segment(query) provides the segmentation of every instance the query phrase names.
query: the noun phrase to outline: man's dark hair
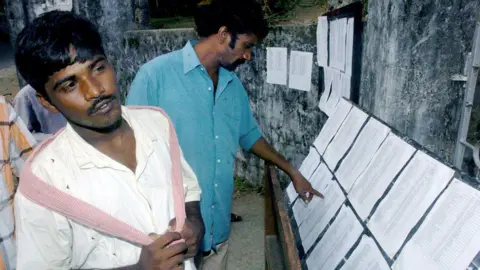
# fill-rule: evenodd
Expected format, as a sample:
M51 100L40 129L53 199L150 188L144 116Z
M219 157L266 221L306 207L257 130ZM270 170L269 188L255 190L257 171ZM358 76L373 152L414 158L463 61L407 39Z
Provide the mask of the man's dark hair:
M94 58L94 56L101 55L105 55L100 35L96 27L88 20L70 12L62 11L52 11L42 15L34 20L20 32L17 38L15 49L15 57L16 65L21 76L38 92L47 98L45 86L50 76L68 66L78 62L83 63ZM71 59L71 48L75 51L75 59Z
M260 40L264 39L268 34L268 24L264 16L261 5L255 0L214 0L210 5L198 6L195 16L196 31L200 37L208 37L217 33L222 26L225 26L232 35L233 48L234 47L237 34L253 34Z

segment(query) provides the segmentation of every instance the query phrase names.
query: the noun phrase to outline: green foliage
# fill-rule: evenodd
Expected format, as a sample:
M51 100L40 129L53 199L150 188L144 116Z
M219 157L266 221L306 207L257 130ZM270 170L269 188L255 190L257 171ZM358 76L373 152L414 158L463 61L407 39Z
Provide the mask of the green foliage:
M234 197L237 197L242 196L248 194L256 193L257 194L263 195L264 192L263 187L257 186L255 186L251 184L244 179L238 177L234 179L234 183L235 191Z

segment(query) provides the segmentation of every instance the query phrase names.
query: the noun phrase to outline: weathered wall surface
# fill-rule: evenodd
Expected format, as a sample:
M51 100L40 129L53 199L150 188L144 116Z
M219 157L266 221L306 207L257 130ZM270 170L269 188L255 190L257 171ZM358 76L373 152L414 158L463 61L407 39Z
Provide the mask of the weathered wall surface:
M253 60L239 68L236 72L242 80L250 98L252 109L266 138L281 152L289 159L298 166L306 155L308 151L308 147L314 140L326 120L326 116L316 107L320 98L318 89L319 75L318 67L314 64L312 79L312 91L306 92L289 89L285 86L270 85L265 82L266 74L266 47L277 46L286 47L292 50L296 50L312 52L316 51L316 26L281 26L273 29L267 39L253 51ZM139 67L144 63L161 54L182 48L189 39L195 38L195 32L189 28L182 30L169 30L137 31L127 32L125 36L126 47L124 53L125 57L120 65L119 74L122 90L128 89ZM245 159L241 158L237 159L237 175L245 178L254 184L261 184L263 172L263 162L251 154L245 153Z
M113 0L6 0L6 15L9 22L12 43L14 43L17 35L25 26L29 22L46 12L53 10L68 10L84 16L93 22L98 27L103 39L106 52L112 62L115 66L122 57L121 53L123 48L123 36L125 31L144 28L149 24L148 9L148 0L127 0L123 1Z
M368 6L368 22L365 32L365 38L360 96L360 105L431 151L448 160L452 159L458 128L461 104L464 90L461 83L450 81L451 75L463 73L466 55L471 49L476 15L480 10L480 1L473 0L437 1L371 0Z

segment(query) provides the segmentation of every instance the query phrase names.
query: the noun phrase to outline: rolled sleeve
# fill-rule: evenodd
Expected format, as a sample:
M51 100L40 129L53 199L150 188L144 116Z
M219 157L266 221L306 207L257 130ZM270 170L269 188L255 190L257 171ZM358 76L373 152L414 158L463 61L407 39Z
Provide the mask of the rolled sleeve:
M195 174L189 165L184 158L182 153L181 161L182 169L183 180L183 184L185 189L185 202L187 202L200 201L201 195L201 189L198 182L197 178Z

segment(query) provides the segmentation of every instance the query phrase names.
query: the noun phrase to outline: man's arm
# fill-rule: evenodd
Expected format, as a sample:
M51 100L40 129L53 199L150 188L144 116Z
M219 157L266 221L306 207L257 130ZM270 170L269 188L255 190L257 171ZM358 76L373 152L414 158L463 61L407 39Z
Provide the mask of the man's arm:
M302 198L305 201L310 201L313 197L313 195L323 198L323 195L312 187L311 185L305 178L298 169L295 168L291 163L287 161L285 157L278 152L268 143L264 137L257 140L250 150L256 155L264 160L273 164L286 173L291 179L297 192Z
M315 190L299 171L268 143L261 133L257 123L250 108L248 97L245 92L244 96L240 99L241 105L240 140L240 145L244 150L253 152L254 154L268 162L272 163L289 175L297 192L304 201L308 202L316 195L323 198L322 194Z

